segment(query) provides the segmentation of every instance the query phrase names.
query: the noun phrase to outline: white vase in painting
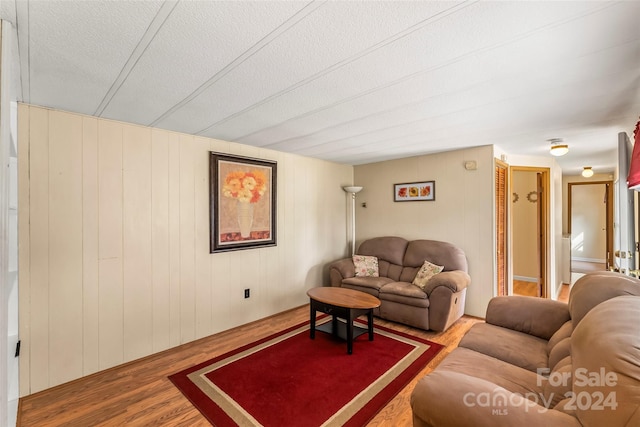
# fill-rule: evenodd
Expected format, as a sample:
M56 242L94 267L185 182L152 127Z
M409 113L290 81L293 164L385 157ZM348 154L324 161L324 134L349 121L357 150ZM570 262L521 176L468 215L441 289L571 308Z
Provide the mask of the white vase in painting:
M240 232L242 238L246 238L250 237L251 230L253 221L253 217L254 205L248 202L238 201L237 206L238 221Z

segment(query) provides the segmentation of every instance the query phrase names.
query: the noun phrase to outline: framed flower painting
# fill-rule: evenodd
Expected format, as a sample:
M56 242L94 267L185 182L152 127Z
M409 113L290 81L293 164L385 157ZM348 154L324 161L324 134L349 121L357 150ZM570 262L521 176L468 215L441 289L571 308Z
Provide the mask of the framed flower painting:
M425 181L422 182L394 184L394 202L417 201L435 201L435 181Z
M210 207L211 253L276 245L276 192L277 162L210 152Z

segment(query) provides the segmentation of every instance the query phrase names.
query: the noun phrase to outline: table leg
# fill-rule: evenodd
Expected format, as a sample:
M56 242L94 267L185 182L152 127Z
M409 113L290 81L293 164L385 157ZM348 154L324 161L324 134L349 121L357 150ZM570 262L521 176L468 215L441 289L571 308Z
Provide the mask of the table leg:
M348 354L352 354L353 348L353 310L348 310L347 329L347 350Z
M373 326L373 311L371 310L369 310L367 315L368 319L368 325L369 341L373 341L374 337Z
M310 301L310 337L311 339L315 339L316 316L316 311L314 301L312 298Z

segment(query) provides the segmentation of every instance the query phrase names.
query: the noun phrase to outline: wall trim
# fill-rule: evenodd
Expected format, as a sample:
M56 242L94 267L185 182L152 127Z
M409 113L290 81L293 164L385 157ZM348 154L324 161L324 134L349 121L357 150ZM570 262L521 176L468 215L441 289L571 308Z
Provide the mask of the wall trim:
M590 262L597 263L606 263L606 260L604 259L600 259L581 257L573 257L572 255L571 260L574 261Z
M539 279L537 278L522 276L518 276L514 275L513 278L515 280L527 282L537 283Z

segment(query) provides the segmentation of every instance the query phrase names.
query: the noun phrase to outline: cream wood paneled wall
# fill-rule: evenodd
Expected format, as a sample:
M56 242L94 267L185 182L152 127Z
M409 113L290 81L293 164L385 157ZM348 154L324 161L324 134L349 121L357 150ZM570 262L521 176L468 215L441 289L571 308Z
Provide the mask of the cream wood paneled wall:
M358 166L354 170L355 184L365 187L357 196L357 239L359 243L368 238L379 236L394 235L410 239L419 238L446 241L456 244L466 252L472 282L468 289L465 313L472 315L484 317L489 299L494 295L495 281L495 244L493 147L481 147L402 159ZM393 183L435 180L435 201L423 202L393 202ZM465 170L463 163L468 160L476 160L477 170ZM361 207L364 201L368 207Z
M347 255L347 198L340 186L352 183L353 167L248 146L42 108L23 104L19 106L19 265L20 277L21 395L28 394L307 303L306 290L324 283L328 262ZM209 253L208 151L215 151L278 161L277 247L213 254ZM251 288L251 298L243 299L243 288Z
M9 189L10 137L8 123L9 117L8 113L9 101L4 75L4 64L8 62L2 59L8 54L3 51L7 43L2 44L3 28L3 21L0 19L0 163L1 167L0 178L0 280L0 305L2 313L0 320L0 378L2 382L0 386L0 425L4 425L8 419L8 352L8 316L10 279L9 268L9 237L10 233L9 212L10 208Z

